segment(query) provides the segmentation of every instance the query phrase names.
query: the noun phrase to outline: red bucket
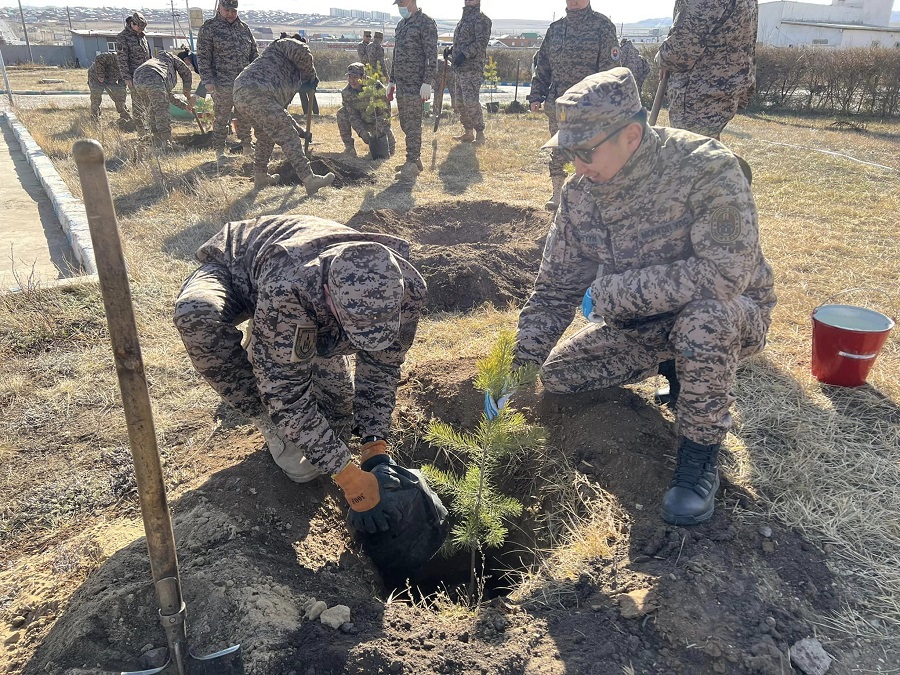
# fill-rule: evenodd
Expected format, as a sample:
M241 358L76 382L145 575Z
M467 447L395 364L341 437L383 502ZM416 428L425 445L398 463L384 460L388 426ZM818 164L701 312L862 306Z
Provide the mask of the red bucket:
M822 383L845 387L855 387L864 384L867 376L895 323L891 318L879 312L858 306L839 304L825 304L816 308L812 315L813 330L812 335L812 374Z

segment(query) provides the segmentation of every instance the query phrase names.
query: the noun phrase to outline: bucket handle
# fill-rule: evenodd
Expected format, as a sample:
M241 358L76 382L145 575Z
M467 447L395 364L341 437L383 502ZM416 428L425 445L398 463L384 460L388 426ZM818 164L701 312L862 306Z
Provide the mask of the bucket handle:
M881 289L869 287L857 287L842 290L833 294L820 303L814 308L813 313L819 308L829 303L836 298L849 293L861 291L873 292L879 294L886 299L889 306L892 304L892 298L887 292ZM892 312L893 316L889 317L896 321L896 313Z

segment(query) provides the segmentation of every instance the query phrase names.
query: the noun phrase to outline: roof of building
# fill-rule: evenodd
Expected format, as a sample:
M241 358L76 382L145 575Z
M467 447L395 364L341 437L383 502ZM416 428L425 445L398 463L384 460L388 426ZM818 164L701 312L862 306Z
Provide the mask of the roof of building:
M855 30L885 32L900 32L900 26L888 26L888 27L857 24L845 24L798 20L791 20L782 20L781 23L785 24L809 26L845 30Z
M70 29L69 32L74 35L85 37L116 37L122 30L101 30L79 29ZM144 36L148 38L172 38L186 40L187 35L177 35L169 33L162 33L145 31Z

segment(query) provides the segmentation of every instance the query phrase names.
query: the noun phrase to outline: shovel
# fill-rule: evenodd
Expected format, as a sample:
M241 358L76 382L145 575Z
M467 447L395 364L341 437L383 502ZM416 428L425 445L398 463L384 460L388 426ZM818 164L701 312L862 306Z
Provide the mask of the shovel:
M153 579L159 603L159 617L167 638L169 659L163 667L129 673L123 675L244 675L240 644L204 657L194 657L187 644L185 619L186 607L182 596L173 529L164 486L152 415L152 411L133 310L126 266L105 166L102 146L95 140L78 140L73 150L79 174L109 329L128 432Z
M666 90L669 78L669 71L664 69L660 70L660 78L657 90L648 119L648 124L655 127L658 117Z

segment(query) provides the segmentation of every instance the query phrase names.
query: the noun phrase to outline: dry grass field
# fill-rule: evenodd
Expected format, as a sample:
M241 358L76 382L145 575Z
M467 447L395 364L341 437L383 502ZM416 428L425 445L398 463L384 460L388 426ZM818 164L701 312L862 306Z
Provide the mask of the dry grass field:
M865 132L835 128L828 119L757 115L736 117L722 140L752 165L764 252L774 266L779 300L766 351L741 367L727 465L730 483L752 499L730 504L729 518L737 523L778 522L820 552L841 588L839 604L816 614L813 623L838 661L839 672L898 672L900 619L900 333L895 330L864 387L852 390L821 386L810 374L810 315L814 308L845 289L860 289L841 297L897 316L900 305L900 258L897 242L900 207L900 123L870 122ZM171 499L187 493L207 479L211 467L229 463L214 440L224 427L246 436L250 428L231 420L191 368L171 321L172 304L182 280L193 268L192 252L226 221L274 213L303 213L345 222L361 212L389 209L400 215L426 205L436 213L467 203L507 205L522 209L541 209L549 190L545 159L537 150L547 134L543 116L491 116L487 128L488 143L482 148L453 144L454 120L443 123L433 147L430 128L423 133L424 172L412 188L393 182L394 160L373 167L363 158L349 163L367 173L368 180L308 197L295 184L254 192L237 156L220 171L210 149L156 157L116 129L89 124L87 110L46 108L17 112L77 196L81 191L70 149L74 139L96 137L106 148L110 180L132 275L132 288ZM0 614L0 634L22 607L45 609L29 643L0 660L12 672L20 672L41 638L49 633L75 589L121 547L141 536L128 460L127 442L98 287L88 285L64 291L37 288L0 299ZM485 354L499 327L515 327L517 308L487 306L470 312L432 313L422 323L404 370L418 374ZM589 558L608 558L607 539L596 540L598 530L621 536L615 500L606 499L592 517L574 519L563 546L546 554L549 568L579 569ZM332 109L324 109L314 128L316 154L328 160L342 150ZM646 399L653 382L632 388ZM188 125L176 125L175 137L192 133Z

